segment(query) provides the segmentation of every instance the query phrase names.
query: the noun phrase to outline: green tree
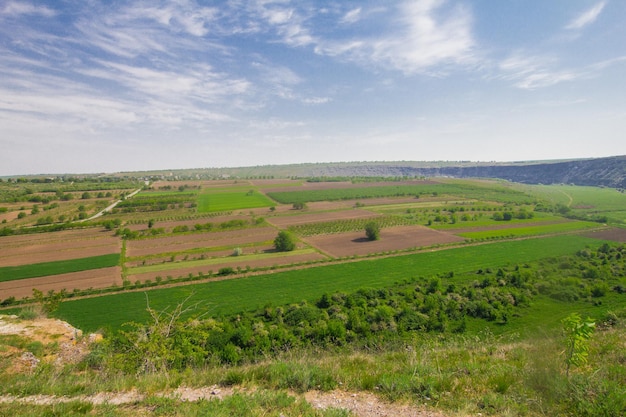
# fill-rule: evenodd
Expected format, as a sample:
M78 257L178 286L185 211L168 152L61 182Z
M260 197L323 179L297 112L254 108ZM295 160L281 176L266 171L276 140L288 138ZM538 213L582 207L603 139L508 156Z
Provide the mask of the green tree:
M294 236L290 233L286 231L280 231L274 241L274 245L276 250L280 252L289 251L293 251L296 247L296 241Z
M370 241L379 240L380 238L380 229L379 225L375 222L370 222L366 224L365 229L366 236Z

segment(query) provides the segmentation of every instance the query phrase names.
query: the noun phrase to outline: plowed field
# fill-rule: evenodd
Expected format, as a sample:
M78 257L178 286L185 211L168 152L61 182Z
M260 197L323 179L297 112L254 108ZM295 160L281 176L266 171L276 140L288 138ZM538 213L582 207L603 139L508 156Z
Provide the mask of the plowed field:
M356 255L362 255L421 247L449 243L461 242L465 239L449 233L434 230L421 226L399 226L382 229L380 235L380 239L376 241L367 240L364 232L355 232L315 236L301 239L333 257L342 257Z
M232 231L201 233L195 233L179 236L128 241L127 246L127 256L131 257L173 252L178 252L191 249L207 247L241 245L272 240L276 237L277 232L275 228L269 227L263 227Z
M110 232L105 232L95 229L86 229L78 231L67 231L51 233L2 237L2 251L0 251L0 267L25 265L37 263L75 259L121 252L121 241Z

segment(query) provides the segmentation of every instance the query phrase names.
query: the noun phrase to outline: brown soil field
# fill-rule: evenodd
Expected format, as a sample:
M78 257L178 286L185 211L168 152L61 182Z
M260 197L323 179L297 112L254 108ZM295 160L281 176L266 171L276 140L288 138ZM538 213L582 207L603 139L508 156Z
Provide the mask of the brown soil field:
M216 273L220 268L229 267L235 268L240 267L245 270L248 265L251 268L262 268L295 264L312 261L323 260L327 258L318 253L311 253L307 254L287 256L278 258L273 258L250 260L241 260L237 261L234 257L227 259L222 263L204 266L184 267L140 274L130 275L127 278L132 282L139 280L143 282L147 279L154 281L158 275L164 279L168 276L175 278L186 276L190 274L196 275L200 272L206 274L210 271Z
M20 211L8 211L8 212L0 214L0 222L6 220L6 222L9 222L14 220L17 219L19 212Z
M590 232L585 235L595 239L601 239L619 242L626 243L626 229L618 228L611 228L603 230Z
M110 232L103 232L99 229L88 229L88 230L56 232L52 233L2 237L2 250L0 254L0 267L25 265L29 264L62 260L75 259L114 253L119 253L121 249L121 241Z
M80 245L80 241L75 247L69 247L62 244L50 245L37 245L18 248L13 248L12 252L16 253L12 255L7 254L3 251L0 257L0 267L26 265L39 263L75 259L118 253L120 253L121 248L120 240L112 240L98 245L93 244L89 245Z
M175 252L204 247L242 245L272 240L276 237L277 232L275 228L269 227L261 227L232 231L200 233L195 233L178 236L129 241L127 243L127 256L131 257L138 256L143 256L162 253Z
M289 216L272 217L266 219L268 222L278 227L283 228L298 225L334 221L338 220L359 219L377 217L379 214L360 209L353 209L349 210L335 211L310 213L308 212L300 212L303 213Z
M353 232L329 235L322 235L301 239L333 257L341 257L357 255L361 255L414 248L440 244L461 242L465 239L449 233L433 230L423 226L399 226L381 229L380 239L376 241L370 241L365 238L364 232Z
M0 290L1 298L5 299L12 296L18 299L32 296L32 289L35 288L45 293L51 290L59 291L65 288L69 293L74 289L105 288L115 285L122 285L121 272L121 267L111 267L92 270L42 277L10 281L4 282L0 282Z

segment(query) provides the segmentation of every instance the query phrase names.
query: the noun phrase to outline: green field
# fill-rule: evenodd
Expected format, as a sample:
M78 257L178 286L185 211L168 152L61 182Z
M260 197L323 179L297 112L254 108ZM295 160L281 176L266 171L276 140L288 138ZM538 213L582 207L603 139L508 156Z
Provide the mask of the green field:
M452 272L459 274L485 268L494 268L528 262L544 258L574 253L588 245L597 247L599 240L577 236L562 236L546 238L495 243L356 262L316 267L299 270L163 289L157 289L147 292L122 293L94 298L63 302L56 315L87 332L103 328L119 329L124 322L148 320L147 303L153 308L159 310L175 307L178 303L191 295L190 303L198 303L197 312L206 312L211 315L231 314L260 308L267 304L276 306L307 300L315 300L325 293L350 292L366 287L381 288L409 278Z
M533 200L526 193L512 189L496 183L490 183L488 187L485 185L467 181L455 183L403 185L394 185L363 187L347 188L301 191L269 192L268 196L277 201L284 204L301 203L320 201L330 201L387 197L428 196L438 196L447 195L469 199L479 198L483 201L492 201L518 203L527 203Z
M197 208L199 213L217 212L264 207L269 207L275 205L275 203L259 192L248 187L244 188L239 188L226 190L222 189L207 189L198 195L197 204Z
M531 236L569 232L587 229L593 229L601 227L598 223L578 221L573 221L569 222L552 224L537 225L526 227L511 227L501 229L459 233L458 235L470 239L481 239L495 237L514 237Z
M626 194L615 189L585 186L553 185L535 185L531 186L527 185L516 184L515 187L520 190L534 195L541 199L549 202L552 204L561 204L571 209L571 213L580 216L604 216L608 217L610 223L621 225L626 225L626 215L625 211L626 203Z
M0 268L0 282L16 280L68 273L96 269L111 267L119 265L120 259L120 254L110 254L85 258L41 263L20 266L6 267Z

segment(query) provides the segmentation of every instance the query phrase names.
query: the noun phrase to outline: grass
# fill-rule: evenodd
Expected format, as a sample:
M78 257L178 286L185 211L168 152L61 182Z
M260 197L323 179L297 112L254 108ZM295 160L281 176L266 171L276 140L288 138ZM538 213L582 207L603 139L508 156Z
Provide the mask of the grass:
M428 184L373 186L349 188L301 191L269 192L268 196L281 203L287 204L320 201L332 201L352 199L426 195L430 196L443 195L453 195L455 199L462 198L468 199L479 198L483 201L491 201L525 203L530 202L531 198L527 194L491 182L489 188L467 181L462 183Z
M132 267L127 269L127 274L131 275L151 272L168 271L168 270L185 268L207 266L221 264L231 261L243 262L262 259L285 258L311 253L315 253L316 251L312 249L303 249L289 252L276 252L257 254L242 255L235 257L224 257L204 259L164 263L146 266Z
M97 256L77 259L49 262L0 268L0 282L53 275L117 266L120 262L120 253Z
M238 189L232 189L227 191L221 190L217 191L208 189L199 194L197 199L198 207L198 212L202 213L228 211L253 208L268 207L275 205L275 203L264 195L248 187L242 187Z
M91 331L103 328L119 329L125 321L147 321L146 303L158 310L172 307L191 295L191 303L198 303L196 312L200 313L207 312L212 315L230 314L257 309L267 304L282 305L306 300L315 301L325 293L350 292L363 288L381 288L409 278L452 272L456 274L474 271L483 268L494 268L528 262L540 259L572 253L589 245L598 245L598 240L577 236L558 236L548 238L503 242L354 262L206 283L154 290L144 293L139 292L123 293L93 298L63 302L57 312L59 317L86 331Z
M458 235L470 239L481 239L499 237L513 237L532 236L557 233L562 233L588 229L603 227L597 223L591 222L571 221L573 222L568 222L552 224L538 225L526 227L510 227L501 229L459 233Z

